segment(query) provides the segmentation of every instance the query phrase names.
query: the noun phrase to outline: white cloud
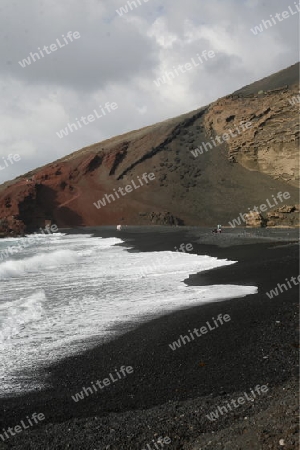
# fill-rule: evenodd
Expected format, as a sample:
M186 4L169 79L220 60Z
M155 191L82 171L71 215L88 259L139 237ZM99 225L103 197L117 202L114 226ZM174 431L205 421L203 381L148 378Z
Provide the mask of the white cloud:
M22 161L0 173L0 182L63 156L89 144L178 115L204 105L245 85L295 63L298 58L298 45L295 38L298 31L298 16L292 17L266 31L259 36L254 36L250 29L272 14L286 10L286 1L276 0L267 3L254 0L211 0L206 2L170 0L152 0L127 13L124 17L119 17L115 10L126 4L125 0L71 0L63 2L31 0L15 3L10 0L2 0L0 10L0 52L3 63L0 70L0 158L12 153L20 153ZM84 116L107 101L119 104L118 111L90 124L60 140L55 133L77 117ZM172 83L157 88L152 81L165 71L187 62L205 49L216 51L216 57L199 67L177 77ZM80 32L81 38L25 68L21 68L18 62L43 45L48 45L71 30Z

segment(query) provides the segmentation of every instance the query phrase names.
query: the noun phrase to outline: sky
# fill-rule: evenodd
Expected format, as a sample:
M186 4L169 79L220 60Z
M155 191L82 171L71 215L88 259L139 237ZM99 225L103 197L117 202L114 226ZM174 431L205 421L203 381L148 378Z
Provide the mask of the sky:
M299 15L295 0L137 0L128 2L120 0L0 0L0 93L0 183L4 182L94 143L197 109L246 85L296 63L299 59ZM254 35L253 28L269 18L271 14L274 19L273 24ZM157 81L166 71L169 75L163 83ZM289 12L289 16L277 18L283 11ZM62 135L61 129L68 130ZM40 59L34 55L37 51Z

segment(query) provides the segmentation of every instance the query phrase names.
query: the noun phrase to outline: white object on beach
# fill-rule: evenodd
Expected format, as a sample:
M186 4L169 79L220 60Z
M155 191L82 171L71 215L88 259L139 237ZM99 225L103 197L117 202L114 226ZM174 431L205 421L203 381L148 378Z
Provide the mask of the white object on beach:
M117 230L120 231L122 230L122 226L121 225L117 225Z

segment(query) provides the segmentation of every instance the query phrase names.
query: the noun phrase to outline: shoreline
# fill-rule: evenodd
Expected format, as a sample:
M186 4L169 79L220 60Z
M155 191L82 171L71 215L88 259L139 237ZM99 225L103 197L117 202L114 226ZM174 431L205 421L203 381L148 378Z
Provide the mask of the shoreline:
M289 231L293 234L295 239L299 239L300 226L279 225L268 227L260 227L240 226L232 227L227 225L223 225L221 230L225 230L227 234L238 234L243 233L244 236L254 236L264 238L259 234L267 234L273 231L280 231L285 232ZM192 231L201 230L208 233L212 231L211 227L199 225L189 226L191 225L178 225L174 226L164 225L123 225L123 232L129 230L129 231L136 230L158 230L161 232L164 230L171 232L180 230L185 231ZM93 230L97 233L101 232L108 233L106 232L113 233L116 229L116 225L106 225L102 226L95 226L63 227L58 229L57 232L64 232L72 234L76 232L83 233L83 234L87 233L91 230ZM35 231L30 233L26 233L22 235L12 234L0 233L0 239L12 238L16 238L16 239L24 237L30 238L30 236L36 233L43 228L40 228ZM280 239L280 237L273 236L276 239ZM270 236L265 239L271 239Z
M213 442L213 433L223 433L230 424L231 414L226 415L215 422L210 423L205 417L217 405L222 405L224 399L239 397L236 393L246 392L258 385L268 385L270 389L268 394L257 403L243 406L235 411L234 417L255 416L268 408L277 397L282 386L295 386L297 359L297 335L291 324L297 324L298 291L296 287L271 300L264 294L298 270L298 247L291 237L284 241L271 238L269 242L258 243L252 238L253 245L243 244L219 247L215 245L199 243L199 230L165 230L153 230L137 233L133 229L126 237L115 230L101 230L101 234L126 240L122 245L131 247L130 251L149 251L168 250L182 242L194 244L194 253L239 261L235 264L191 275L184 282L189 285L234 284L258 285L258 294L181 309L138 325L111 341L49 367L48 372L53 388L19 397L0 399L1 420L1 428L16 423L32 411L43 412L46 418L47 435L43 432L44 426L15 438L15 443L22 440L36 442L46 438L47 445L56 436L74 448L91 448L109 445L111 449L123 448L138 449L152 440L155 433L172 438L171 448L186 448L203 433L208 433L207 439ZM122 365L133 367L134 371L125 383L121 381L99 394L92 395L77 404L70 397L74 393ZM230 315L232 321L173 352L168 346L189 329L197 327L221 313ZM193 423L193 430L180 418L175 420L176 428L170 425L179 410ZM92 440L90 447L75 446L84 439ZM134 440L127 437L133 433L136 422L140 432ZM190 412L198 408L202 417L195 418ZM101 424L101 431L95 431L95 426ZM68 428L72 428L72 437L67 432ZM42 448L33 443L31 448ZM210 243L216 236L209 236ZM238 239L234 237L232 242L237 243ZM161 427L168 422L168 427Z

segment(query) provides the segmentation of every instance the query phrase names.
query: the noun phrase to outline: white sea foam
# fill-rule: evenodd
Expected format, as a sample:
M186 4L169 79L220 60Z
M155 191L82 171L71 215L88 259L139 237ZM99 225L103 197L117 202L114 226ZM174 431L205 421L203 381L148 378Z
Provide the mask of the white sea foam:
M58 250L58 251L47 253L43 253L29 258L16 260L12 260L4 262L0 264L0 280L8 278L15 278L22 277L31 273L35 273L44 271L48 270L54 267L58 268L59 266L67 264L75 264L78 257L77 253L73 251L69 250Z
M111 339L120 330L120 324L128 323L135 319L139 322L182 307L188 307L207 302L218 301L257 293L256 286L217 285L200 287L196 286L189 287L182 282L190 274L236 263L211 257L183 253L161 252L139 253L126 251L125 247L114 245L123 242L116 238L101 239L85 235L63 235L54 237L50 236L44 239L34 248L22 253L22 259L13 260L0 264L0 282L3 288L0 295L0 343L1 354L0 369L1 388L0 395L6 395L10 392L18 393L41 387L47 381L42 377L37 377L37 370L47 366L52 362L85 350L101 340Z

